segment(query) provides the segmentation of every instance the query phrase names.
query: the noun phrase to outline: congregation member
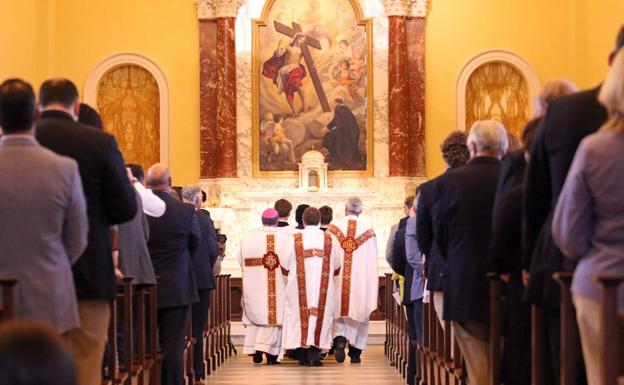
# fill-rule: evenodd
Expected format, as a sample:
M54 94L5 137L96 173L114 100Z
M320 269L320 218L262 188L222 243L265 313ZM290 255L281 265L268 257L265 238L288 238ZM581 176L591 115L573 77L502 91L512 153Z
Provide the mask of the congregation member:
M378 288L377 240L371 225L367 220L360 217L363 209L362 200L358 197L349 197L346 203L345 210L345 217L329 226L327 231L333 236L332 241L341 246L337 251L338 257L341 262L339 281L335 295L336 307L336 316L333 329L335 356L336 361L340 363L345 361L345 349L348 342L349 348L348 354L352 363L361 363L361 352L366 349L368 342L369 319L372 312L377 308Z
M16 323L6 323L0 326L0 384L7 385L78 385L76 362L65 345L63 339L57 335L57 331L47 326L30 321L31 322L23 322Z
M406 288L404 295L411 305L407 310L408 312L408 320L414 330L413 341L417 341L419 345L423 346L423 300L425 285L425 280L424 276L425 272L423 256L418 245L416 230L416 207L420 188L416 187L416 197L410 208L409 215L404 231L405 245L405 255L407 264L411 270L411 283L409 293ZM409 312L413 312L410 320ZM409 277L405 276L406 282Z
M47 325L60 335L80 326L80 322L71 266L79 259L87 244L88 224L85 199L77 163L72 159L58 155L39 145L34 136L36 109L35 94L30 84L18 79L10 79L0 84L0 126L4 134L0 140L0 191L0 210L3 225L0 231L0 275L15 277L18 282L16 286L17 318L34 320Z
M306 208L310 207L309 205L305 204L301 204L297 206L295 213L295 218L297 225L295 228L297 230L303 230L305 227L303 223L303 212L304 212Z
M157 317L160 346L164 354L162 362L162 385L182 385L184 377L183 354L190 306L198 300L197 288L192 260L199 246L200 240L200 232L195 207L181 202L171 195L171 178L169 168L160 162L149 168L147 174L147 184L166 205L165 213L160 217L148 217L150 236L148 247L155 273L158 277L157 294Z
M86 125L90 126L99 130L103 130L104 128L102 120L99 114L96 109L85 103L80 103L79 108L78 118L78 122Z
M328 226L330 225L333 219L333 210L330 206L324 205L326 206L322 206L319 208L320 216L320 228L322 231L326 231Z
M282 269L283 266L289 266L294 252L292 237L277 230L279 215L275 209L266 209L262 214L262 228L252 231L244 236L240 246L239 262L242 269L243 291L243 317L242 322L245 327L243 354L253 355L253 363L260 364L265 354L268 365L278 364L282 345L282 328L284 317L284 306L287 277Z
M500 380L506 385L529 385L531 376L531 365L530 350L531 332L530 305L523 301L524 286L522 282L522 204L524 192L524 167L509 167L506 176L502 165L493 213L492 228L492 239L489 252L492 271L498 274L505 283L503 287L504 302L502 318L502 333L504 340L500 369ZM523 159L528 160L533 141L538 128L539 120L535 119L526 125L522 133L523 145ZM501 179L508 178L508 183L501 185Z
M304 229L294 235L294 257L282 262L282 267L288 271L288 280L286 288L282 345L282 351L291 350L298 350L299 364L303 366L323 366L319 355L328 351L332 344L332 330L335 304L334 297L336 286L336 280L340 267L340 262L337 258L336 249L340 246L333 242L330 233L318 229L321 215L319 210L313 207L307 207L303 214Z
M547 110L550 103L557 98L562 96L571 94L577 91L576 85L566 80L563 79L546 82L539 94L537 111L534 118L528 122L523 130L521 138L522 142L522 146L515 151L510 151L503 159L501 166L501 170L495 203L495 212L498 206L499 199L503 196L511 189L519 184L523 184L527 162L526 160L527 156L524 145L528 142L532 142L537 129L541 124L543 119L543 115ZM528 139L527 135L533 136Z
M118 247L117 266L122 277L132 277L133 293L133 303L137 303L138 296L143 295L143 291L137 288L141 285L156 285L156 277L147 245L150 235L148 220L144 212L143 204L139 193L135 190L135 196L137 207L137 211L133 219L117 226L117 241ZM117 345L119 353L118 357L121 364L126 364L125 343L126 334L124 317L117 317L117 330L118 340ZM133 306L133 321L135 330L139 330L138 317L138 306ZM134 177L129 168L127 168L128 178L132 183ZM135 332L133 343L137 346L138 340L138 336ZM123 293L123 287L119 281L118 291Z
M406 226L410 223L406 220L406 224L402 226L396 231L392 244L392 248L390 264L394 272L403 277L403 287L401 301L405 309L407 320L407 328L410 341L408 352L407 383L414 384L416 372L416 357L417 325L420 321L414 317L423 309L415 311L414 307L416 299L422 301L423 290L420 289L420 284L425 281L421 271L425 268L419 265L419 273L415 272L413 266L408 259L408 248L410 253L418 253L418 255L411 255L411 258L415 261L422 258L418 249L417 244L414 244L413 234L409 234L410 247L405 247L408 240L406 236ZM410 209L407 213L407 218L413 216L414 204L414 197L411 197ZM418 278L415 274L419 274Z
M538 306L542 314L542 332L545 345L544 382L559 385L560 351L560 292L559 287L552 277L555 272L563 270L570 271L574 269L574 262L565 259L558 247L552 242L551 225L553 213L567 174L578 146L582 139L588 135L597 131L607 120L607 110L597 99L600 87L565 96L552 101L549 105L531 151L525 182L525 193L523 205L523 221L524 225L523 244L524 267L526 271L524 279L526 286L525 299ZM608 61L614 58L616 53L624 44L624 27L621 27L616 42L616 46Z
M195 384L204 382L206 370L204 360L204 343L203 332L209 313L211 291L217 288L213 273L214 266L220 254L214 224L208 212L201 209L202 199L201 189L195 185L189 185L182 190L183 202L195 206L200 233L200 242L193 260L193 268L197 285L199 301L193 304L191 309L192 325L192 335L195 340L193 357L194 361Z
M290 230L289 218L292 210L292 204L288 200L284 199L278 199L274 205L274 209L278 212L279 218L277 228L289 228L287 231L291 231Z
M165 211L165 205L164 201L154 194L152 190L145 187L144 171L141 165L133 163L130 163L125 166L131 174L131 183L140 197L142 203L143 211L146 215L154 217L159 217L163 215Z
M603 325L601 301L603 297L602 290L596 279L599 275L624 276L624 203L621 198L624 190L624 168L621 163L624 158L624 48L616 55L609 73L599 93L598 100L606 108L609 117L598 132L587 136L581 141L562 189L554 214L552 226L553 241L567 258L578 261L571 287L576 313L589 385L601 385L609 382L602 368L604 344L618 341L603 341L601 329ZM624 316L624 285L620 285L617 291L617 307L620 317ZM624 28L622 37L624 41Z
M101 383L101 367L110 316L109 303L116 295L115 271L110 227L131 220L137 212L135 196L127 176L122 155L113 136L102 131L77 122L79 107L77 87L68 79L51 79L42 83L39 93L41 114L36 130L36 138L40 144L58 154L72 158L78 163L87 209L89 224L87 247L79 259L73 266L73 275L78 303L80 326L67 334L68 343L77 360L80 385L95 385Z
M416 212L416 231L418 246L421 252L425 257L425 268L427 279L427 289L430 293L437 317L443 330L446 326L442 319L444 299L443 295L445 262L440 255L436 240L437 230L442 226L440 214L439 201L441 194L438 183L443 174L421 185L419 189L419 197ZM462 166L469 160L470 154L467 144L467 135L460 131L453 131L442 143L441 148L442 156L447 166L447 172Z
M404 217L401 218L398 223L396 223L391 226L389 236L386 245L386 260L395 272L397 271L393 266L393 262L394 244L396 239L396 235L398 231L404 229L408 220L410 211L413 206L415 196L412 195L405 198L403 206ZM405 233L403 230L402 235L404 238ZM398 273L402 276L404 274Z
M470 385L482 385L487 383L489 362L489 287L486 275L490 270L488 256L492 225L492 213L500 169L500 160L507 151L508 139L505 128L498 121L476 121L470 129L467 142L471 158L467 165L450 170L438 179L437 186L441 194L439 203L440 227L436 232L436 241L441 256L446 263L443 292L444 300L443 319L450 321L466 365Z

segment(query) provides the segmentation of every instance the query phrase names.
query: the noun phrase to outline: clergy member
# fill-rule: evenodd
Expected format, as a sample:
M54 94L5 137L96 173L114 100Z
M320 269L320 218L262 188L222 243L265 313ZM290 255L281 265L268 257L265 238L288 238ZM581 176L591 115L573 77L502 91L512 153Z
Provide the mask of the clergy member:
M266 209L262 215L263 227L250 233L242 239L239 257L239 262L242 268L243 292L243 323L245 327L245 335L243 353L253 355L253 363L261 363L265 352L268 365L278 364L278 358L281 348L281 327L283 319L285 290L287 278L280 268L280 264L288 266L293 253L292 236L277 231L278 213L275 209Z
M330 225L327 230L332 236L332 241L340 245L337 251L341 266L339 281L335 295L336 305L336 316L333 329L336 362L341 362L345 361L345 346L349 343L349 355L352 363L361 363L360 355L367 345L370 314L377 308L378 286L377 246L375 234L370 224L359 216L362 211L362 200L358 197L350 197L347 201L344 218Z
M295 258L291 258L288 265L282 263L282 267L288 270L288 279L286 293L282 351L298 349L299 364L305 366L322 366L320 359L320 353L329 351L332 343L332 329L335 305L334 301L335 285L335 278L339 272L340 262L337 258L336 253L337 243L333 242L329 233L325 233L319 229L320 215L319 210L313 207L309 207L304 210L302 218L305 228L294 235Z

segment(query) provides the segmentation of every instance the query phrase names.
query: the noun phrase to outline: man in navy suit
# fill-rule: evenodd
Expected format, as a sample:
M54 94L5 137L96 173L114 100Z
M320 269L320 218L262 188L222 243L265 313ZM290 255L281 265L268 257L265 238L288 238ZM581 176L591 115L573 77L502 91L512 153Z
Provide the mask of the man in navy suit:
M486 384L488 380L489 324L489 288L486 273L490 270L488 256L492 225L492 215L500 169L500 158L507 152L508 140L506 130L500 123L493 121L478 121L471 128L467 143L472 159L464 166L449 171L438 179L438 186L441 194L439 212L441 218L436 236L436 241L441 256L446 262L444 285L443 318L452 321L452 327L466 364L468 375L473 384Z
M191 205L185 204L171 195L171 177L166 165L158 163L148 169L147 183L157 196L165 202L166 208L165 213L160 217L148 217L150 236L148 247L156 275L158 276L158 311L157 315L160 345L164 353L162 368L162 385L182 385L184 376L183 358L185 338L188 323L189 307L199 299L192 260L200 244L200 232L195 208Z

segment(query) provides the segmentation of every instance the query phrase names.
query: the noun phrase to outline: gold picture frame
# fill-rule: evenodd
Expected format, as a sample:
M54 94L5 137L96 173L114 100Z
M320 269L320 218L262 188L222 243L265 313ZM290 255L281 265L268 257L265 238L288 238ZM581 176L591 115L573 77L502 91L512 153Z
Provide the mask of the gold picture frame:
M338 169L329 171L329 176L350 177L371 177L374 173L374 133L373 90L372 33L372 22L370 18L365 18L357 0L338 0L330 2L322 0L305 0L294 3L287 0L268 0L264 6L260 18L252 20L252 177L257 178L279 178L296 177L299 173L295 170L266 170L261 163L261 139L267 141L266 137L261 138L261 96L261 82L268 82L263 85L266 90L271 81L262 75L263 64L270 56L266 54L268 49L274 49L275 45L271 46L263 45L260 40L261 35L269 33L280 36L276 29L270 30L272 24L274 29L278 25L277 18L271 18L278 4L283 9L290 7L327 7L350 6L353 15L346 15L355 19L354 30L362 30L365 35L362 40L360 35L355 34L358 42L358 54L353 53L353 57L362 60L357 55L364 54L365 62L363 67L364 71L358 72L360 78L358 86L352 86L347 82L349 90L353 90L353 98L363 105L357 108L360 123L365 117L365 135L359 135L358 149L359 155L365 150L365 160L361 160L358 169ZM322 112L327 116L328 98L323 106L316 82L314 85L318 104L315 109L322 108ZM282 110L288 106L292 109L293 121L297 116L292 100L287 104L283 101L281 105ZM293 35L298 27L295 23L300 24L291 19ZM340 35L327 37L331 44L332 38L347 40ZM309 72L305 53L300 60L306 63L305 72ZM365 74L365 85L363 90L361 84L361 73ZM352 65L340 62L348 69L350 78ZM301 113L305 115L303 97L301 97ZM309 130L305 125L304 134L307 139ZM356 52L354 43L350 48L352 52ZM344 93L346 86L343 82L343 87L339 90ZM273 94L273 106L277 97ZM338 40L344 47L347 43ZM331 53L326 53L330 58L334 58ZM263 142L263 146L268 147L267 142ZM320 150L313 145L311 149ZM308 83L312 79L304 78ZM366 143L361 143L363 136ZM295 146L291 143L290 151ZM316 71L314 63L311 68ZM361 112L364 105L365 113ZM304 145L311 144L304 141ZM319 12L305 14L318 14ZM268 155L263 155L264 160ZM323 12L329 12L326 8ZM308 32L305 32L307 40ZM357 127L361 131L359 123Z

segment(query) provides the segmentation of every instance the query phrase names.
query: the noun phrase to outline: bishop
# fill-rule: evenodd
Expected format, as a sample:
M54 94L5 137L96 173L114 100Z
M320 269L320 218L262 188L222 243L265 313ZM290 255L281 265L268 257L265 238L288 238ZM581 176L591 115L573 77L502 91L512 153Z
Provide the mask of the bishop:
M282 328L286 282L286 278L280 264L288 265L293 253L292 237L277 231L278 213L275 209L266 209L262 215L263 228L252 232L242 239L239 260L242 270L243 292L243 316L242 320L245 327L245 335L243 353L253 355L253 363L261 363L265 353L269 365L277 364L281 346Z

